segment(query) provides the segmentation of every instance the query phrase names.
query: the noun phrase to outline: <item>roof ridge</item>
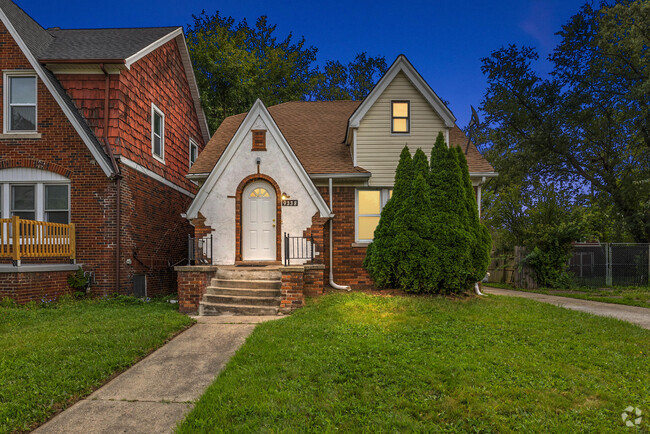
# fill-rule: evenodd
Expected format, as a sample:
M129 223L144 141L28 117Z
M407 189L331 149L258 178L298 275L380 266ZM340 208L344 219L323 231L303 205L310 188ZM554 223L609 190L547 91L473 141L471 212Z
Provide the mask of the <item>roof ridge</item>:
M132 30L141 29L145 30L154 29L176 29L184 27L177 24L177 26L155 26L133 27L101 27L79 28L49 28L44 30L47 32L70 31L81 31L104 30Z

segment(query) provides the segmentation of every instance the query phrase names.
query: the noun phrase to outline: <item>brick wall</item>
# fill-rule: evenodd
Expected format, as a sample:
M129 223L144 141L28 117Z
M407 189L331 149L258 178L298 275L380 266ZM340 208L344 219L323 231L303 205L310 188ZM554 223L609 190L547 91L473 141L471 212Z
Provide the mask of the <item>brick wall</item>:
M185 177L189 169L189 141L191 137L199 147L199 152L203 149L204 143L189 86L176 41L172 40L132 65L130 70L122 72L119 76L121 93L116 101L118 116L110 118L110 137L121 140L117 145L117 152L192 192L196 191L198 187ZM151 150L151 103L155 104L165 115L165 139L164 164L154 159Z
M203 142L176 43L172 41L132 66L130 71L110 76L110 123L109 134L113 146L119 145L122 153L191 192L196 192L197 186L184 178L189 166L189 141L190 135L202 150ZM84 264L84 270L94 271L96 283L92 288L95 295L109 294L115 292L116 206L116 183L107 177L43 83L38 79L38 129L41 139L0 138L0 169L16 167L33 167L58 173L71 179L71 221L76 224L77 261ZM124 178L121 182L122 208L121 228L120 293L131 293L133 274L147 274L148 295L173 292L177 286L172 266L187 256L187 236L191 231L190 224L179 216L188 209L191 198L147 176L121 165ZM98 135L103 136L104 74L92 75L58 75L59 79ZM152 100L166 114L166 164L159 163L151 157L150 124L150 109ZM4 26L0 23L0 70L33 69ZM4 87L0 86L0 102ZM0 123L4 113L0 109Z
M304 305L304 294L303 290L304 282L304 268L301 266L290 266L281 268L282 273L281 298L280 311L284 313L288 313Z
M179 266L175 268L178 278L179 311L182 313L196 313L199 309L199 304L206 290L210 283L211 279L215 277L217 267L211 266Z
M190 197L143 174L127 167L122 166L121 216L122 236L120 249L122 269L120 278L123 292L128 293L133 289L133 274L146 274L148 296L164 294L176 291L176 276L172 267L180 263L186 264L188 250L187 240L193 229L187 220L181 217L192 201ZM126 263L130 258L131 264Z
M120 154L192 192L196 192L197 186L184 177L189 169L189 142L190 138L199 146L199 152L205 147L189 86L176 41L172 40L137 62L129 70L109 75L109 119L108 138L115 154ZM105 76L101 74L56 74L57 78L75 102L98 137L104 137L104 120ZM151 103L156 105L165 115L165 138L164 163L153 158L151 146Z
M333 249L334 281L340 285L348 285L355 289L369 288L373 286L372 280L362 265L366 254L366 247L355 247L355 200L355 187L333 187L333 211L335 215L333 225ZM329 223L324 227L325 235L325 245L324 254L329 255ZM329 205L329 198L328 187L319 187L319 191ZM329 275L329 256L326 262L326 275Z
M11 273L0 273L0 300L6 297L10 298L21 304L33 301L39 302L42 300L54 300L67 293L72 292L67 282L68 276L74 272L70 271L49 271L47 272Z
M69 178L71 182L71 221L77 224L77 254L79 262L83 262L87 269L95 271L97 282L96 290L107 291L114 286L114 274L108 264L114 265L115 231L115 184L108 179L55 100L43 83L38 79L37 91L38 111L38 132L42 134L40 139L24 139L8 138L0 139L0 168L25 167L33 167L53 171ZM0 70L33 69L4 26L0 22ZM3 86L0 86L0 102L2 99ZM3 110L0 110L0 123L2 122Z

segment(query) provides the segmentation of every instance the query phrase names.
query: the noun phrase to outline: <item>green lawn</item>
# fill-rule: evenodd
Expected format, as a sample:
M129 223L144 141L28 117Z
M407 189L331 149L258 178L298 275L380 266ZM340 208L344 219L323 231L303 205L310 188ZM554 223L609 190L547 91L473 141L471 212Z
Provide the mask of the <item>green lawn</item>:
M581 287L574 289L558 289L542 288L533 290L516 288L511 285L494 283L487 283L486 286L538 293L588 300L603 302L650 308L650 287L611 287L597 288Z
M162 344L177 332L190 324L193 320L178 313L173 305L159 301L146 303L131 298L119 298L100 301L71 301L59 303L52 307L31 309L14 307L0 307L0 433L27 430L33 425L44 421L56 411L86 395L117 372L125 369Z
M639 406L650 419L650 332L616 320L588 315L529 300L495 296L461 299L418 297L385 297L356 293L336 293L315 299L289 317L259 325L178 429L182 433L231 431L236 432L374 431L533 432L625 431L620 414L629 405Z

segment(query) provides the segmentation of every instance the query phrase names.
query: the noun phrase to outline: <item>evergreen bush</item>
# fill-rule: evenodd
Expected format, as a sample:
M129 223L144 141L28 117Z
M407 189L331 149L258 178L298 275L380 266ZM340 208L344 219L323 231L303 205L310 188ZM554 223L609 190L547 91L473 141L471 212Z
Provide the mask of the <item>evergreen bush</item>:
M380 220L374 234L374 241L368 246L363 265L368 271L376 286L381 287L395 286L396 269L398 258L393 253L393 241L396 235L392 226L396 214L410 194L412 179L412 156L406 145L401 152L399 163L396 170L394 186L392 196L383 208Z
M395 186L392 197L385 206L374 234L374 240L368 249L364 265L378 287L394 286L408 292L447 293L458 293L471 289L475 282L483 278L487 270L491 245L491 239L487 228L481 223L465 157L460 148L448 148L441 132L432 150L430 164L422 150L418 149L411 161L409 150L404 147L396 173Z

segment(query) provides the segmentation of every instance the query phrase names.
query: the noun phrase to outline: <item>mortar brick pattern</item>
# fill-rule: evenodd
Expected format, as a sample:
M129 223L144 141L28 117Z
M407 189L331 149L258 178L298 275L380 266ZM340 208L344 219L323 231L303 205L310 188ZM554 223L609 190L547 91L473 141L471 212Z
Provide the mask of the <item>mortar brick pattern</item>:
M109 141L117 152L195 194L198 187L185 178L189 164L189 138L193 138L201 150L204 144L176 41L170 41L120 74L110 76L109 111ZM71 182L71 221L76 224L77 261L84 264L84 269L95 272L95 282L91 288L97 296L115 292L116 204L116 183L108 179L55 100L39 79L37 89L39 139L0 138L0 168L29 167L51 171L69 178ZM192 198L122 164L121 203L122 213L121 222L120 293L131 293L133 274L146 274L148 295L172 292L177 288L173 265L187 257L187 237L192 231L191 225L179 215L186 211ZM59 79L98 137L103 137L104 97L105 77L101 75L58 75ZM10 273L0 275L0 298L5 294L21 302L42 298L45 294L52 295L56 286L62 291L68 290L66 280L70 271L56 274ZM32 70L31 65L4 26L0 22L0 70ZM151 101L165 112L165 164L159 163L151 157L150 124ZM127 258L132 260L132 265L126 265ZM4 114L0 109L0 124ZM3 97L0 85L0 102ZM34 262L58 262L47 260Z

